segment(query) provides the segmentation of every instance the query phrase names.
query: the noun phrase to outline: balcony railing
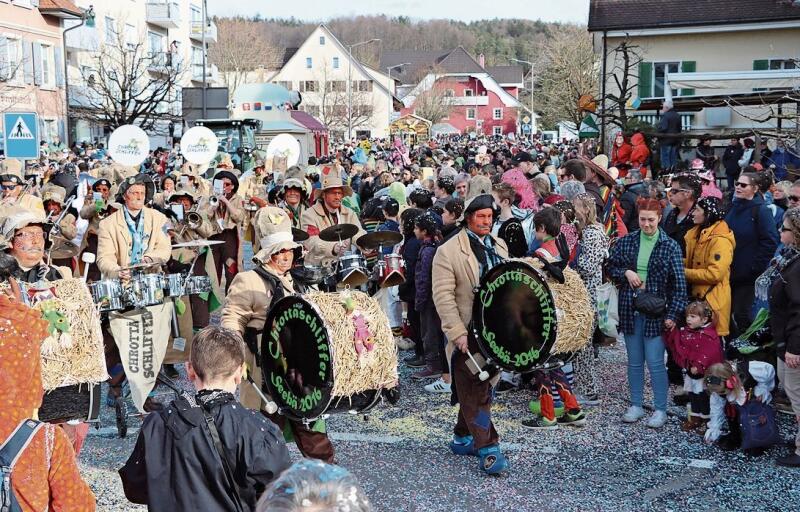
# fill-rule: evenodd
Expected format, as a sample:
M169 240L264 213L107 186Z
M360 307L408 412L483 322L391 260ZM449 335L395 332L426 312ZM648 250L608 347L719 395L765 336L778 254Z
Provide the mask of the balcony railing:
M634 116L639 120L645 123L655 126L658 124L660 115L655 114L644 114ZM689 131L692 129L692 125L694 118L694 114L680 114L681 123L681 127L683 131Z
M205 30L205 39L207 43L215 43L217 40L217 27L215 23L210 21L204 26L202 21L192 21L190 33L190 38L197 41L203 41L203 33Z
M66 44L67 48L78 50L93 51L97 51L99 44L98 35L98 31L94 28L83 26L66 32Z
M488 96L448 96L443 99L444 104L452 106L487 106L489 102Z
M174 28L178 28L180 24L180 5L176 2L163 2L151 1L146 4L146 22L167 29Z

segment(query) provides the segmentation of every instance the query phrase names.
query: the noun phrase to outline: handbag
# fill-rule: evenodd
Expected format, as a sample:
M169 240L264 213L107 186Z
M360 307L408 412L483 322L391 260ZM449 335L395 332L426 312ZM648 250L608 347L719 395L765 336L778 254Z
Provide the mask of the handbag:
M775 420L775 414L771 407L758 400L748 398L744 405L738 406L739 423L741 430L741 449L760 448L764 448L781 443L782 439L778 430Z
M666 299L648 291L639 291L634 293L633 306L635 311L639 312L650 318L661 318L666 312Z

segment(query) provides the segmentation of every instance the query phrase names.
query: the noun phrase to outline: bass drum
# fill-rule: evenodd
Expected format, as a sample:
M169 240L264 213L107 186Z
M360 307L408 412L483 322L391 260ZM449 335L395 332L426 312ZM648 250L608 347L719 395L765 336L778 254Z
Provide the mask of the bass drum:
M43 397L42 405L38 412L39 420L50 423L60 423L75 420L92 422L98 420L100 412L101 394L101 388L100 384L87 383L60 387L46 392Z
M374 299L360 292L326 293L319 292L300 296L295 295L282 298L271 307L267 317L260 347L265 390L279 406L281 414L291 419L308 422L333 413L363 413L373 408L385 394L391 400L390 390L397 385L397 354L388 319Z
M487 361L508 371L524 373L544 367L544 363L550 358L551 351L556 341L558 326L555 301L544 276L537 268L522 260L507 260L488 271L482 278L473 302L473 332L480 350Z

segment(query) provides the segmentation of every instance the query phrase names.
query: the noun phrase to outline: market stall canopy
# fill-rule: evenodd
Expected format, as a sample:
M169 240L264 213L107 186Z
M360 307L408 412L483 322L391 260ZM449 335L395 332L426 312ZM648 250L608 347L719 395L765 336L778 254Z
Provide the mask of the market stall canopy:
M785 70L750 71L724 72L702 72L680 73L667 73L666 82L670 85L665 90L684 88L693 89L729 90L731 92L745 92L760 88L800 89L800 69L787 69Z
M458 134L461 132L455 127L449 123L437 123L432 126L431 131L432 135L445 135Z
M325 134L328 132L327 127L314 117L306 112L294 110L289 112L293 121L304 126L314 133L317 134Z

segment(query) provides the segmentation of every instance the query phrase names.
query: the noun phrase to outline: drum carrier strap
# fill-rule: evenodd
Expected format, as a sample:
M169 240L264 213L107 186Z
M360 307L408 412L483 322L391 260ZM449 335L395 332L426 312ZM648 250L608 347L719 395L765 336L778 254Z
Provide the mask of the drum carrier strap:
M253 270L267 283L272 286L272 297L269 305L267 311L271 310L274 303L285 296L284 290L282 285L277 277L271 274L259 266ZM246 327L244 333L243 338L248 348L255 356L256 366L260 366L260 358L257 337L260 333L255 327Z
M26 419L21 421L0 448L0 467L1 471L0 478L0 509L3 512L17 512L21 511L21 507L18 502L12 488L12 474L14 466L19 458L28 446L39 429L43 427L44 423L31 419Z

